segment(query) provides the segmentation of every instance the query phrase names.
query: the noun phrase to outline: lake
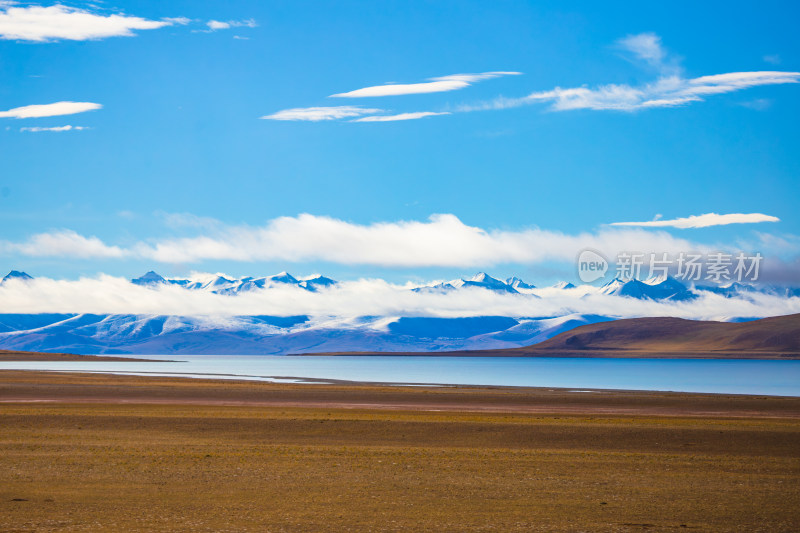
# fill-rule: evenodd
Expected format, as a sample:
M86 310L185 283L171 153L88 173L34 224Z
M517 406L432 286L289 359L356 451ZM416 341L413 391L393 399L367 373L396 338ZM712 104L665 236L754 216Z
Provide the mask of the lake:
M578 389L611 389L800 396L800 361L761 360L677 359L547 358L390 356L323 356L305 357L283 356L230 356L179 356L180 362L46 362L0 362L0 369L16 369L145 374L286 382L302 381L293 378L302 378L409 384L441 384L546 387ZM165 360L171 357L139 355L147 358Z

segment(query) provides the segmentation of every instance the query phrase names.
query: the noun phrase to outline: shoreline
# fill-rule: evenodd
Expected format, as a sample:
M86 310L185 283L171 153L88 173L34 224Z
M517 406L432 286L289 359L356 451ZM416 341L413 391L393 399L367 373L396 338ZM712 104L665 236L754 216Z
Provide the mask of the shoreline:
M581 350L567 351L561 350L539 351L522 348L510 348L499 350L460 350L437 352L338 352L294 353L286 354L287 357L315 357L324 356L337 357L344 356L363 357L386 356L409 357L479 357L548 358L621 359L702 359L725 360L800 360L800 353L792 352L763 352L759 353L730 351L708 352L699 351L695 352L683 352L645 351L618 349L614 350Z
M54 361L157 362L184 362L179 359L147 359L152 356L175 357L207 356L212 357L232 356L239 357L349 357L431 357L451 358L456 357L475 358L479 357L496 358L611 359L696 360L771 360L783 361L800 360L800 353L792 352L735 352L731 351L717 352L675 352L627 350L623 349L609 350L537 351L524 348L512 348L499 350L459 350L435 352L330 352L271 354L127 354L104 355L0 350L0 362Z
M133 354L129 357L116 355L86 355L69 353L49 352L39 352L8 350L0 350L0 362L49 361L93 361L116 362L179 362L174 360L152 359L141 358Z
M4 372L17 372L40 373L147 377L204 381L216 381L232 383L294 384L303 386L336 385L358 387L423 388L496 389L544 391L555 391L575 393L651 393L753 397L800 399L800 395L786 395L762 393L682 391L662 389L619 389L611 388L538 386L518 385L493 385L423 382L362 381L294 376L252 376L236 374L206 374L190 372L131 371L62 369L47 370L39 369L0 369L0 376Z
M21 370L0 370L0 404L26 403L143 404L240 406L280 408L288 407L389 410L537 414L601 414L659 416L800 418L800 397L760 394L706 393L670 391L550 387L497 386L443 384L403 384L333 380L298 381L305 378L284 376L275 378L289 381L276 382L208 377L168 376L139 373ZM774 411L774 406L781 406L779 412Z

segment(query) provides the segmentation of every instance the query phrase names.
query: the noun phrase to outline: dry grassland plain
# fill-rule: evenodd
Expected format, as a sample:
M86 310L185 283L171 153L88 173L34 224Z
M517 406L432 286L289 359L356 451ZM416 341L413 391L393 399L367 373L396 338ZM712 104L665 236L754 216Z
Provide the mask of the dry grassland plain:
M349 531L800 531L800 399L788 398L625 392L580 393L548 389L387 387L356 385L295 385L145 377L0 371L0 531L262 531L284 532Z

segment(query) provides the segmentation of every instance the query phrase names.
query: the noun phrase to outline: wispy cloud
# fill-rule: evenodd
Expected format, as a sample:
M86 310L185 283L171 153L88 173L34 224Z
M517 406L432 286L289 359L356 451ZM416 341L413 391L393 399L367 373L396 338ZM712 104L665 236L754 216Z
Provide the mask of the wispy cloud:
M199 216L189 213L168 213L159 211L153 214L162 219L168 227L175 228L195 228L209 230L216 230L223 224L218 220L211 217L205 217Z
M103 108L101 104L86 102L63 101L50 104L32 105L15 108L5 111L0 111L0 117L4 117L21 119L26 118L36 118L67 115L75 114L99 109Z
M248 19L244 20L234 20L224 21L210 20L206 24L210 31L214 31L233 28L238 27L246 27L253 28L257 27L257 22L253 19Z
M335 106L331 107L315 107L286 109L273 114L260 117L261 119L285 121L310 121L314 122L356 117L382 112L381 109L364 108L357 106Z
M159 20L167 22L174 25L187 25L195 21L189 18L185 17L164 17Z
M134 36L134 30L151 30L173 25L187 23L189 19L177 18L153 20L122 14L100 15L87 10L57 4L52 6L32 6L0 5L0 39L45 42L61 40L71 40L80 41L107 38L117 36Z
M492 100L446 107L451 113L506 109L537 104L549 104L549 111L590 110L610 110L628 112L657 108L679 107L703 101L710 96L736 92L753 87L800 83L800 72L786 71L751 71L733 72L689 78L685 76L679 58L666 50L659 35L649 32L627 36L615 42L615 46L636 63L645 63L659 74L653 81L639 85L621 84L607 84L591 87L586 85L568 88L556 87L550 90L536 91L521 97L499 97ZM463 89L478 81L522 73L509 71L497 71L475 74L457 74L429 79L425 82L408 84L389 83L331 95L338 98L376 97L445 92ZM357 107L341 106L287 109L261 118L277 120L308 120L315 121L359 117L350 122L386 122L415 119L431 116L436 112L403 112L390 115L377 115L381 110L367 110ZM742 105L756 109L766 109L770 102L762 99ZM765 56L765 61L776 63L780 59L776 56Z
M659 79L652 83L636 87L623 84L612 84L591 88L583 87L563 89L558 87L548 91L535 92L525 97L513 99L501 98L488 102L459 106L458 111L469 111L499 109L504 109L539 103L551 103L550 111L566 111L579 109L629 111L662 107L676 107L702 101L707 96L734 92L757 86L796 83L800 80L800 72L784 72L767 71L763 72L738 72L684 79L677 76Z
M768 109L772 106L772 100L767 98L759 98L755 99L741 102L738 104L739 106L758 111L764 111Z
M683 229L696 228L702 228L723 225L748 223L779 222L779 218L759 213L741 213L723 214L709 213L705 214L667 220L661 219L643 222L619 222L611 223L612 226L662 227L671 227Z
M349 98L376 97L445 92L462 89L468 87L476 82L511 75L520 75L520 72L511 72L499 71L473 74L459 74L430 78L428 82L408 84L389 84L367 87L343 93L334 94L330 97Z
M505 109L548 102L550 111L564 111L584 109L596 110L634 111L643 109L677 107L700 101L711 95L730 93L758 86L797 83L800 79L800 72L763 71L745 72L735 72L691 78L684 77L677 58L670 56L663 47L659 36L652 32L629 36L617 41L616 45L637 60L643 61L657 70L660 76L652 82L636 86L625 84L609 84L592 87L555 88L550 90L534 92L526 96L517 98L499 98L490 101L458 106L457 111L471 111Z
M74 131L78 131L83 130L88 128L81 126L64 125L66 126L48 127L24 127L20 128L20 131L25 132L55 132Z
M361 225L332 218L306 214L295 217L279 217L260 227L228 226L199 237L163 240L154 244L144 243L136 246L133 251L139 256L164 263L192 263L209 259L227 259L239 261L265 261L278 260L294 262L323 261L335 263L406 267L441 266L461 267L511 263L535 263L551 259L572 261L580 249L593 246L602 250L663 250L669 252L690 249L687 241L675 238L665 233L640 230L604 230L595 234L572 235L538 229L514 231L488 230L466 225L454 215L434 215L427 222L411 221L390 222Z
M763 60L768 63L775 65L776 65L780 64L782 60L780 56L776 54L769 54L771 55L767 55L763 56Z
M130 256L131 252L116 246L108 246L95 236L86 237L71 230L62 230L57 232L43 233L35 235L25 242L21 243L0 242L0 251L6 254L15 253L35 257L68 257L88 259L103 258L121 258Z
M410 112L408 113L402 113L394 115L381 115L369 116L353 120L353 122L387 122L394 121L411 120L423 118L431 116L446 115L452 114L449 112Z
M635 60L642 61L659 71L662 75L673 74L677 74L681 71L678 59L670 57L667 52L663 47L661 37L654 33L649 32L627 36L617 41L617 47L629 53Z
M661 38L657 35L651 32L627 36L619 40L618 45L632 53L636 56L655 65L660 65L663 61L666 55L661 43Z

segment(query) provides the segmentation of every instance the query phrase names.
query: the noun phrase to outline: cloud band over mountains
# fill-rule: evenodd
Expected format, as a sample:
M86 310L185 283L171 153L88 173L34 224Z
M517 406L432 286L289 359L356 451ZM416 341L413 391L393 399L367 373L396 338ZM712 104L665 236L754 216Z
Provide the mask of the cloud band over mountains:
M618 317L669 316L697 319L723 319L732 316L762 317L800 312L800 298L788 298L767 294L753 293L744 298L727 298L709 292L691 301L643 300L578 290L549 290L543 295L500 293L480 288L465 288L448 292L427 291L415 292L406 284L393 284L380 279L365 279L341 282L332 287L311 293L290 284L231 296L204 291L189 290L173 285L146 287L135 285L125 278L101 274L76 280L38 278L28 281L12 281L0 285L0 297L6 313L73 313L174 315L215 317L256 315L328 317L324 320L326 327L346 326L348 317L366 317L430 316L443 317L486 316L529 317L534 316L560 316L576 313Z

